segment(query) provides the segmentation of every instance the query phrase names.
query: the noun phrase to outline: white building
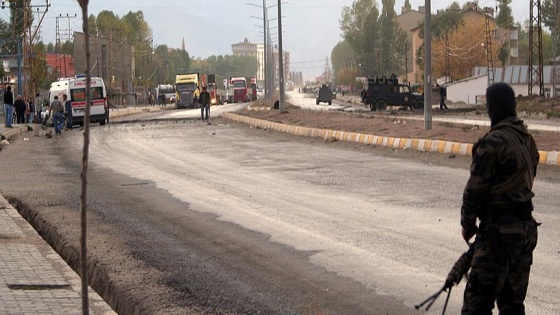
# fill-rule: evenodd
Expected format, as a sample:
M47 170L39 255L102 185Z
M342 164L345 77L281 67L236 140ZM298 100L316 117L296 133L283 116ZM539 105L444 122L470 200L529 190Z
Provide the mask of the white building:
M446 85L447 95L447 100L454 102L463 102L469 104L480 104L485 98L485 92L487 85L488 80L486 74L482 74L454 82L452 82Z
M468 104L479 104L485 100L485 92L488 85L487 67L475 67L473 70L473 76L468 78L446 84L447 90L447 100L454 102L464 102ZM529 83L529 67L526 65L514 65L494 69L494 82L504 82L511 85L516 95L527 96ZM553 66L543 66L543 75L544 93L547 98L551 96L553 77ZM539 94L539 86L533 86L533 94ZM557 96L560 92L560 82L557 82L556 91Z
M261 43L251 43L246 37L243 41L236 44L231 44L232 50L232 54L235 56L251 56L257 58L258 65L256 77L259 85L262 85L264 80L265 74L265 66L264 62L265 54L265 45ZM267 60L267 62L272 62L274 65L274 76L277 78L274 80L278 81L279 66L278 61L278 50L276 46L272 48L272 60ZM289 78L288 76L290 72L290 53L284 50L283 52L284 58L283 57L284 78Z

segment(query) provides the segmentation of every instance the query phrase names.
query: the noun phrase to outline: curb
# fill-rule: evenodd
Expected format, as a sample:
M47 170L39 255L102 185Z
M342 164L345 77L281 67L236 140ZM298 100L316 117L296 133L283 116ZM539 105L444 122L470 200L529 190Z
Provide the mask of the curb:
M139 114L145 112L155 112L168 109L168 106L163 107L161 106L153 107L149 106L151 107L135 107L121 108L109 111L110 119L113 118L121 117L130 115Z
M464 143L442 140L434 140L411 138L400 138L365 134L359 133L325 129L296 126L272 122L227 112L223 114L223 117L235 121L267 129L271 129L300 136L315 137L319 137L328 140L333 140L359 143L369 145L406 150L410 149L425 152L433 152L443 154L457 154L471 156L473 143ZM543 164L556 166L560 166L560 151L545 151L539 150L540 157L539 164Z
M35 129L34 128L33 124L23 124L21 125L13 125L13 128L6 129L2 130L0 130L0 141L3 140L8 140L18 134L28 131L32 131Z
M246 108L246 110L251 111L269 111L273 108L272 107L260 106L256 106L248 105Z

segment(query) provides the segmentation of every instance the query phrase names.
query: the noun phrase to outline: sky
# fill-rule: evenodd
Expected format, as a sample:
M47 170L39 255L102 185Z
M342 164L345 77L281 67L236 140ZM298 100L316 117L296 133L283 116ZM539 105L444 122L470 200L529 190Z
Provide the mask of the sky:
M212 55L231 55L231 45L242 41L246 38L253 43L263 43L263 13L263 0L90 0L88 13L96 15L103 10L110 10L120 17L130 12L142 11L146 20L153 32L154 45L166 44L169 48L180 48L184 38L187 50L191 57L207 58ZM339 22L344 5L350 7L355 0L283 0L281 5L282 15L283 50L290 53L291 71L302 71L304 79L311 79L321 74L324 70L333 48L342 39ZM56 21L58 16L60 33L63 40L69 33L82 30L81 10L76 0L49 0L50 7L41 24L40 35L45 43L55 42L56 36ZM514 20L522 22L529 17L529 0L513 0L511 4ZM266 0L272 35L278 41L278 19L272 20L278 16L278 0ZM431 1L432 12L447 7L453 1ZM496 7L496 0L479 0L479 7ZM424 0L410 0L413 10L426 4ZM9 20L9 9L0 10L0 18ZM396 0L395 10L398 15L405 0ZM44 5L47 0L31 0L32 5ZM464 4L467 0L459 0L459 4ZM381 9L381 0L377 0L378 5ZM36 13L35 22L41 14Z

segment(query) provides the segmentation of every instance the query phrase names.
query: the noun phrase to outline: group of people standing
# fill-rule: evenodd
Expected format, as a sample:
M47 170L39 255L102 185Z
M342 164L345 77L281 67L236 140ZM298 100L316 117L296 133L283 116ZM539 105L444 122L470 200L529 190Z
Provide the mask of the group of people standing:
M156 95L156 93L151 93L153 92L149 91L147 93L147 99L150 106L154 106L156 103L156 99L157 97L157 102L159 105L160 106L165 106L167 102L167 100L165 94L162 92L158 94L160 95Z
M14 123L18 124L31 123L35 122L35 114L36 108L33 98L26 100L19 94L14 98L14 94L11 90L11 86L8 86L5 91L3 95L4 102L5 122L5 127L11 128ZM15 113L15 122L13 117Z
M41 115L42 107L45 103L40 100L39 93L35 93L35 101L31 98L25 101L20 94L14 98L13 93L9 85L3 95L5 119L5 126L8 128L13 128L13 124L39 123L43 123ZM66 124L66 129L73 129L72 108L71 102L66 94L62 96L62 103L57 96L54 96L54 100L50 105L48 115L52 117L55 131L56 134L60 134ZM13 117L15 113L15 120Z

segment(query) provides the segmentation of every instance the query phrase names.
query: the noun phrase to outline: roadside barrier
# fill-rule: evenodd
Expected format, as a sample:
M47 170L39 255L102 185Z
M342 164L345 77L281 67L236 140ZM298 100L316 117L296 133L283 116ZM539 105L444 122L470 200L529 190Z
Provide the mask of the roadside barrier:
M318 137L328 141L339 141L354 142L369 145L406 150L410 149L425 152L434 152L444 154L455 154L472 156L473 143L464 143L442 140L416 139L372 135L352 132L297 126L290 125L249 117L228 112L223 114L223 117L235 121L259 127L265 129L270 129L299 136ZM540 156L539 163L549 165L560 166L560 151L545 151L539 150Z

